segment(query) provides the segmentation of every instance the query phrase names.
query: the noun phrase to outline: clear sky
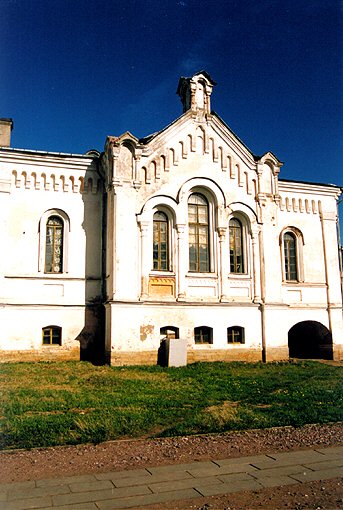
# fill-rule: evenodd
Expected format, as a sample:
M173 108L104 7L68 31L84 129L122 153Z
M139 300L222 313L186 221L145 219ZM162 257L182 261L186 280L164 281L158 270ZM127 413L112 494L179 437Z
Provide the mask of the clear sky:
M202 69L206 70L217 83L212 96L212 107L256 155L270 150L285 164L281 171L281 178L343 185L342 152L342 14L339 0L99 0L0 0L0 117L11 117L14 121L12 147L82 154L92 148L102 150L107 135L119 135L128 130L139 138L160 130L182 113L181 103L176 93L179 76L189 76Z

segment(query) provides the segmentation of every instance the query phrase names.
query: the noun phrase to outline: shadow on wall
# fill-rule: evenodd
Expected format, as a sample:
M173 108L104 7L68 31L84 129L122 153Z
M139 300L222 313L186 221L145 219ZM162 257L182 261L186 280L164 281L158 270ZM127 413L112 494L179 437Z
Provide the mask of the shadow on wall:
M85 317L84 326L77 339L80 343L80 361L88 361L96 365L101 365L105 364L105 309L103 305L102 271L103 235L103 207L101 181L96 182L94 178L94 172L90 173L86 172L85 179L85 189L82 195L84 210L83 226L86 244L85 255Z
M105 365L105 347L104 338L105 310L103 304L98 305L88 305L85 310L85 325L77 338L80 343L80 361L88 361L96 365Z
M333 360L333 355L332 336L330 331L322 324L316 321L304 321L296 324L289 330L288 335L289 356L294 358L307 359L320 359Z

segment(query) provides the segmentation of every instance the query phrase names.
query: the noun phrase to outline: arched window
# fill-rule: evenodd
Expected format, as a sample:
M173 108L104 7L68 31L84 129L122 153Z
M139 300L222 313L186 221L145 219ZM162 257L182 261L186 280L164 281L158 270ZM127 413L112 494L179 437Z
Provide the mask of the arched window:
M205 197L198 193L194 193L189 197L188 204L189 250L189 270L193 272L210 272L209 235L209 208L208 203Z
M57 216L50 216L47 221L46 226L45 256L45 273L63 273L63 237L64 223L61 217Z
M213 329L209 327L205 326L199 326L201 327L196 327L194 330L194 335L195 343L198 344L212 344L213 342Z
M297 242L296 235L292 232L286 232L283 237L284 257L284 261L285 281L298 281L297 256Z
M42 328L42 341L43 345L61 345L62 329L61 327L57 326L49 326Z
M245 343L245 339L244 328L240 326L234 326L227 328L227 342L230 343L238 343L243 344Z
M230 253L230 272L232 273L241 274L245 272L244 261L243 233L242 223L236 218L232 218L229 223L229 231Z
M168 219L165 213L159 211L154 213L153 220L153 269L159 271L165 271L169 270L169 240L168 223Z

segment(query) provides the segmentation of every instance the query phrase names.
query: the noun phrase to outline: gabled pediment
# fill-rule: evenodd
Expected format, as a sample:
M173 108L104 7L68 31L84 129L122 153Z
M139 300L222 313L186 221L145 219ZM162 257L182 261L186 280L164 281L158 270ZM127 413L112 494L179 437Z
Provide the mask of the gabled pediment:
M123 144L124 142L128 142L135 146L138 144L139 139L133 135L133 134L128 131L127 131L118 137L114 137L117 144Z
M255 157L252 152L217 114L207 115L195 115L189 110L162 130L139 141L143 146L143 156L148 157L157 151L162 152L171 149L177 154L181 149L180 158L186 159L186 154L196 152L196 145L198 137L203 138L203 154L205 155L212 151L214 155L214 161L218 160L217 151L221 153L243 162L251 168L255 167Z
M215 181L230 180L232 185L245 188L248 194L255 194L256 188L256 165L253 155L249 150L218 116L213 115L200 116L194 115L192 111L188 111L163 130L144 140L144 146L142 145L142 155L139 161L138 179L145 185L156 185L177 180L190 179L198 177L210 178Z

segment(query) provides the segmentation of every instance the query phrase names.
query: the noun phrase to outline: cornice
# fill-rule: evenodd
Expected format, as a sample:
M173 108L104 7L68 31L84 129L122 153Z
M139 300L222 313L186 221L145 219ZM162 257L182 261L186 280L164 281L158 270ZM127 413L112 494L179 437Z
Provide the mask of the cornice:
M76 169L85 170L92 166L94 166L96 158L85 155L46 152L30 151L23 149L0 149L0 163L23 165L40 166L56 168L57 167L65 169L67 168L75 170Z
M331 196L337 198L342 194L342 189L338 186L330 184L310 183L298 181L287 181L279 180L279 192L289 192L305 194L317 194Z

